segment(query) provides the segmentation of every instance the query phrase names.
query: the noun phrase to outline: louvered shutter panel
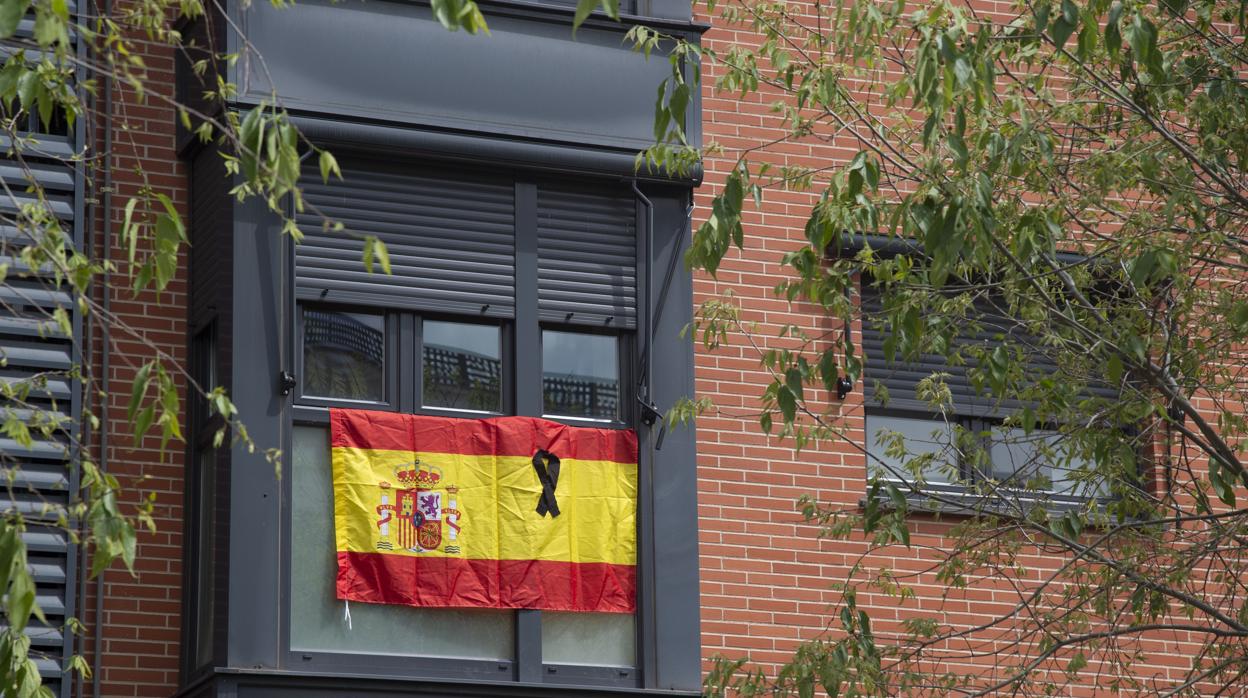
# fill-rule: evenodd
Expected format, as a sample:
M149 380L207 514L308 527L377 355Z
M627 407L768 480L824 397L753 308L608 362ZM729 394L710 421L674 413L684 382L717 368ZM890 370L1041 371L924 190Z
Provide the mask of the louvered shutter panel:
M637 273L636 204L631 192L623 188L574 188L569 186L539 185L537 199L539 313L543 321L630 329L636 327Z
M307 170L304 179L306 211L297 218L305 237L296 248L295 259L298 298L375 305L414 310L510 317L514 315L514 186L511 180L442 171L429 171L370 161L359 161L343 167L343 179L323 183L318 172ZM362 263L362 236L371 234L385 242L393 272L388 276L378 268L368 274ZM322 215L345 225L345 232L323 232Z
M13 478L12 488L0 494L0 508L20 513L27 524L23 538L36 584L36 600L46 616L46 625L32 617L26 633L31 639L30 657L35 658L45 685L57 696L69 696L70 682L64 681L63 660L72 648L72 639L62 631L67 615L72 614L76 585L76 556L66 531L56 523L75 495L76 481L66 463L71 433L57 439L35 441L30 449L8 438L0 439L0 464L6 480ZM30 242L28 235L9 225L0 225L0 261L10 268L0 289L0 380L11 386L30 386L26 409L77 419L74 408L78 384L65 378L74 360L72 341L49 320L56 308L63 308L77 325L77 307L68 291L58 287L46 270L30 270L15 255ZM51 211L60 219L64 230L77 232L81 205L77 195L80 173L57 158L70 158L75 150L72 138L38 133L38 145L27 145L22 152L32 175L42 186ZM0 158L0 173L19 204L36 202L20 167L14 161ZM0 197L0 210L11 216L15 202L6 194ZM10 146L6 137L0 147L4 151Z
M887 407L928 412L932 411L927 403L917 398L915 388L919 381L937 372L948 374L944 381L952 393L954 413L961 416L997 418L1023 408L1025 404L1015 399L998 399L977 394L968 373L974 362L965 349L976 345L989 348L999 343L1002 336L1009 336L1015 345L1026 343L1029 347L1028 372L1036 377L1052 375L1057 371L1057 365L1040 347L1029 341L1023 329L1018 323L987 303L977 304L976 311L979 327L966 326L953 342L969 365L951 365L947 355L923 354L914 362L886 362L883 347L889 330L882 321L883 307L878 291L864 283L862 290L862 348L867 358L864 389L868 406L879 406L883 397L876 392L876 383L888 391ZM1111 399L1118 394L1112 386L1101 384L1089 387L1085 394Z

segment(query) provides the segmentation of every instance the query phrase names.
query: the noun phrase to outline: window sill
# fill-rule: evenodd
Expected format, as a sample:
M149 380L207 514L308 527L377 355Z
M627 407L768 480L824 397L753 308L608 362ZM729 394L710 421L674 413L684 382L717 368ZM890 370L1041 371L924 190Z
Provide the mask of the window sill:
M609 686L562 685L557 683L526 683L503 681L436 679L422 680L405 677L371 674L319 673L264 669L217 668L200 682L189 685L175 694L173 698L183 698L224 695L240 698L259 696L351 695L358 696L417 696L531 698L560 697L573 698L614 698L634 696L695 698L701 694L695 690L672 690Z
M700 35L710 30L711 24L693 19L683 20L638 14L621 11L619 23L613 20L597 9L585 21L583 26L616 31L638 24L652 28ZM575 4L536 0L483 0L480 5L491 14L515 16L528 19L541 18L570 22L575 12Z

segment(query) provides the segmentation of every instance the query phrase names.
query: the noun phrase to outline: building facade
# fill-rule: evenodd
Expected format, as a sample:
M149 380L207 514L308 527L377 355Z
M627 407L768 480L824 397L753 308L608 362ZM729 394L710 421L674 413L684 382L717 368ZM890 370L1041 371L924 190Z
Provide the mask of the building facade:
M833 329L817 310L773 297L783 254L807 243L802 228L817 194L773 192L746 218L747 252L729 254L715 279L685 271L682 253L735 160L710 156L701 170L680 178L636 170L634 155L651 143L655 87L668 75L667 60L631 51L623 33L636 22L719 49L756 38L739 27L709 27L681 0L628 0L622 24L594 17L572 35L573 6L557 2L482 2L490 36L446 32L423 3L309 1L290 7L229 1L182 31L239 59L216 67L241 89L229 107L242 111L276 98L310 142L335 153L345 178L324 184L309 160L303 212L291 210L307 235L299 246L280 232L281 218L256 200L237 202L218 149L190 137L172 107L115 86L105 103L110 119L77 129L53 145L69 152L90 146L110 156L97 173L47 171L45 184L82 245L103 259L119 259L123 196L145 189L167 194L190 223L191 244L166 292L133 295L119 284L99 300L143 335L111 337L75 318L110 403L72 383L49 385L47 398L97 413L105 426L87 441L104 469L122 479L129 506L151 499L157 532L140 533L135 575L116 568L88 580L89 558L52 530L31 529L29 541L50 623L75 615L86 623L80 638L50 627L32 640L52 683L62 655L82 653L94 667L93 677L48 684L61 696L453 695L458 696L697 695L711 655L748 656L766 667L784 662L801 642L826 634L839 593L832 587L868 548L866 542L825 539L799 515L799 497L852 506L864 498L869 415L860 384L842 398L825 395L849 441L797 452L757 426L758 398L771 379L744 341L710 352L683 334L698 304L731 291L762 338L789 324L817 332ZM638 611L631 615L349 607L334 599L327 425L331 406L453 416L524 415L639 432ZM197 383L227 387L256 443L285 453L280 475L261 452L211 446L217 423L186 399L190 437L185 452L164 452L155 436L132 448L124 416L135 360L156 348L188 366ZM744 149L785 135L766 99L742 100L705 90L686 114L689 137ZM36 335L15 316L0 322L8 378L73 362L69 341ZM1009 591L985 585L951 599L933 578L918 601L970 626L1009 605ZM143 57L154 83L192 103L206 87L184 56L152 43ZM916 516L910 524L916 545L881 563L927 575L931 562L920 550L942 547L950 523ZM716 404L694 429L653 423L647 415L694 394ZM850 160L858 149L852 142L791 146L778 164L822 165ZM56 449L21 456L46 493L73 491ZM376 234L388 244L393 274L366 273L354 233ZM887 633L908 618L892 598L860 597ZM6 286L0 291L33 308L73 304ZM1180 650L1153 659L1158 677L1183 663ZM348 235L321 231L322 215L344 222ZM1037 574L1061 561L1036 555ZM706 64L706 86L720 68Z

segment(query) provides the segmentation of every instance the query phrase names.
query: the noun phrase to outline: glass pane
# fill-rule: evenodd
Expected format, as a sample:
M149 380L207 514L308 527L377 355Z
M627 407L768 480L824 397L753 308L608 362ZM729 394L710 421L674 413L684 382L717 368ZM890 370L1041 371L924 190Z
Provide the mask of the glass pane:
M630 614L555 612L547 611L542 613L542 657L544 662L562 664L578 664L631 667L635 665L635 618Z
M996 428L994 432L990 454L992 461L992 477L1002 482L1008 482L1020 487L1027 486L1037 489L1043 489L1062 494L1094 496L1104 494L1100 491L1085 493L1091 485L1078 483L1073 480L1073 471L1088 467L1088 463L1078 456L1071 457L1066 451L1065 440L1059 432L1034 429L1029 436L1021 429L1014 428L1010 429Z
M619 373L618 340L617 336L546 330L542 334L544 413L548 415L602 419L619 419Z
M924 480L930 483L953 483L956 470L948 465L954 455L950 447L952 436L950 426L943 421L886 416L868 416L865 422L867 435L868 471L870 475L895 479L912 479L907 463L924 454L935 454L931 463L922 468ZM889 432L901 435L906 457L902 458L886 455L895 438Z
M425 406L481 411L502 412L501 343L501 332L498 326L436 321L424 321L423 326L423 402Z
M204 448L196 451L196 468L198 472L198 511L196 551L197 597L196 632L196 668L208 665L212 661L215 599L214 592L214 553L216 500L215 493L215 449Z
M336 563L329 437L327 429L318 427L296 427L293 433L290 621L292 650L379 654L394 656L434 656L505 660L513 657L513 612L501 610L422 609L395 605L351 604L352 629L344 620L344 602L335 599Z
M304 308L303 313L304 339L304 361L303 394L309 396L379 402L384 401L384 377L385 337L384 316L379 314L350 313Z
M998 428L993 430L993 440L989 451L991 462L991 477L997 481L1020 487L1030 485L1038 489L1048 489L1050 484L1049 475L1049 465L1038 451L1041 440L1045 439L1048 432L1033 431L1029 436L1021 429L1006 429Z

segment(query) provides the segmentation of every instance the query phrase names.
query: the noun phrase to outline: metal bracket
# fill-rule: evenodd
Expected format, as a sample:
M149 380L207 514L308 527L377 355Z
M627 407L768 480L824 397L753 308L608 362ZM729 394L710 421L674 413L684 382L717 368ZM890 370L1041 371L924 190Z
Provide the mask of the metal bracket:
M650 427L656 423L662 415L654 403L638 395L638 402L641 407L641 413L639 416L640 420L645 426Z
M278 376L278 391L281 396L289 396L293 390L297 385L297 381L295 375L288 371L282 370Z

